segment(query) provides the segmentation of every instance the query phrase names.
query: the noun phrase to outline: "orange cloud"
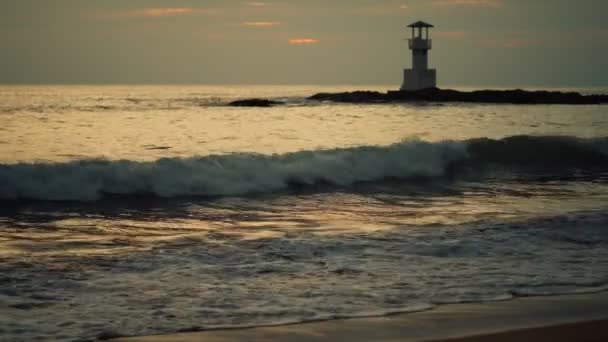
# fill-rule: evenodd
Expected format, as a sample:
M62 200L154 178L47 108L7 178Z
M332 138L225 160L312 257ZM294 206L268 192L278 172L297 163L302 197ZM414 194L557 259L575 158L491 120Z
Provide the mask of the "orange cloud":
M501 6L501 2L498 0L437 0L432 2L433 5L438 6L462 6L479 7L496 8Z
M282 25L282 23L280 22L266 22L263 21L259 22L243 22L240 24L241 26L254 27L273 27Z
M191 8L154 8L150 9L142 10L142 14L146 16L168 16L179 15L192 14L194 10Z
M272 5L272 3L265 2L261 2L253 1L251 2L249 2L245 3L249 6L256 7L263 7Z
M112 14L112 17L117 18L126 18L149 17L165 17L172 16L195 15L211 15L219 13L218 11L206 9L195 8L179 7L173 8L150 8L138 10L129 11L125 12L117 12Z
M308 38L292 38L294 39L289 39L289 43L292 44L312 44L319 43L320 41L316 39Z

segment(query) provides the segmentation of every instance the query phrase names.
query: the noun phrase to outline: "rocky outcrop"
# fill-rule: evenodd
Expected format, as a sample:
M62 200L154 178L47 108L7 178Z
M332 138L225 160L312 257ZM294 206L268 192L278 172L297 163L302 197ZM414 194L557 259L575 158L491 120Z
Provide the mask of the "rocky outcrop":
M429 88L427 89L412 91L390 91L386 93L367 91L360 91L340 93L322 93L316 94L308 98L309 100L354 103L379 103L402 102L458 102L491 103L530 104L599 104L608 103L608 95L585 95L575 92L543 91L509 90L482 90L466 92L448 89Z
M234 101L229 103L228 106L241 107L270 107L278 105L283 105L284 103L282 102L269 100L267 99L259 99L256 98L252 99L247 99Z

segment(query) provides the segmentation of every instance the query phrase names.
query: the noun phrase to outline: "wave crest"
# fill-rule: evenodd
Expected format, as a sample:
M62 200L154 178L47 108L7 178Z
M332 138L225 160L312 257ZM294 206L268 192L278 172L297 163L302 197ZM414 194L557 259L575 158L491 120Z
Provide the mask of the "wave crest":
M216 196L274 192L286 189L293 185L310 185L324 183L342 186L348 186L358 182L377 181L387 179L407 179L444 177L462 165L474 167L489 163L520 166L532 165L571 166L608 165L607 139L582 139L570 137L543 137L517 136L498 140L484 138L465 141L446 141L440 142L408 141L384 147L372 146L316 151L304 151L278 155L242 154L219 155L202 157L161 159L153 162L93 160L82 160L63 163L27 163L0 165L0 200L66 200L89 201L100 199L106 195L150 195L164 197L189 196Z
M466 145L452 142L432 143L418 141L397 144L387 147L363 147L318 151L305 151L279 155L237 154L191 158L177 158L163 159L153 162L86 160L63 163L35 164L25 163L0 166L0 199L78 200L96 200L107 194L122 195L155 195L165 197L196 195L205 196L234 195L277 191L287 188L291 184L309 185L319 183L329 183L339 185L349 185L357 182L378 180L384 178L438 177L444 174L448 164L466 156Z

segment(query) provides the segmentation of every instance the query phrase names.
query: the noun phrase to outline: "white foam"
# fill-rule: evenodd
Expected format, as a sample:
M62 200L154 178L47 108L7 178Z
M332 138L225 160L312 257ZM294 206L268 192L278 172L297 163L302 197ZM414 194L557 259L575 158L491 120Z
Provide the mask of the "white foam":
M306 151L280 155L239 154L181 159L163 159L153 162L117 161L94 160L52 164L26 164L5 165L0 167L0 199L76 200L87 201L99 199L105 194L128 195L150 194L163 197L198 195L202 196L235 195L253 193L271 192L287 188L291 183L306 185L324 182L339 185L348 185L358 182L391 178L435 177L444 175L449 164L466 156L466 144L455 142L431 143L419 141L409 141L385 147L365 147L319 151Z

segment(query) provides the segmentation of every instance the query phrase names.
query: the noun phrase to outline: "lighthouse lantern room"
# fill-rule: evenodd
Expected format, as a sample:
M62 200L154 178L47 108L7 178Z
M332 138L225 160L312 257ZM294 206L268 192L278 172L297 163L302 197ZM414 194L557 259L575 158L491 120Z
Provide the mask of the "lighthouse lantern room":
M408 26L412 31L412 36L409 40L409 47L412 51L412 69L405 69L404 74L403 83L400 90L418 90L428 88L436 87L436 69L428 69L428 52L432 47L432 41L429 37L429 28L435 27L428 23L422 21L418 21Z

